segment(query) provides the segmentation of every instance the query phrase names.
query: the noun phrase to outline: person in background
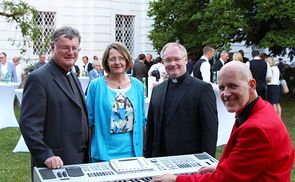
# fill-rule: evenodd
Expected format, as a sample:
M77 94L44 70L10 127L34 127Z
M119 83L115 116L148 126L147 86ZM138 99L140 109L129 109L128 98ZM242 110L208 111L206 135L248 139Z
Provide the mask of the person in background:
M21 82L22 80L22 75L24 72L24 71L20 63L20 57L16 56L14 56L12 60L14 65L15 65L16 72L17 78L17 82Z
M119 42L115 42L107 46L103 54L102 61L103 68L105 69L106 75L93 80L90 83L87 94L87 102L89 114L89 125L91 132L91 162L107 161L118 158L143 156L143 131L146 123L144 107L144 88L142 83L138 79L128 76L126 72L130 68L132 59L130 54L125 45Z
M219 61L218 59L213 65L212 70L215 71L215 72L220 70L222 66L228 62L229 60L229 53L226 51L222 51L220 55Z
M77 77L80 77L80 70L79 66L75 64L72 68L72 72L76 74Z
M33 70L35 70L46 64L45 59L46 61L46 55L44 53L40 53L39 56L39 60L34 66Z
M147 55L146 53L146 58L145 58L144 63L146 66L148 71L154 63L152 55L148 53Z
M101 76L103 76L103 74L101 72L101 64L99 60L94 60L92 64L93 68L89 73L88 76L90 81Z
M267 86L267 82L270 81L272 74L269 64L265 61L260 58L260 53L258 50L254 50L253 49L252 54L253 59L247 62L246 63L246 64L249 68L253 76L253 77L256 81L256 90L258 94L262 99L266 100L267 96L266 97L267 91L266 92Z
M233 59L231 60L236 61L238 61L243 62L243 58L241 54L242 53L236 52L233 54Z
M0 81L17 82L18 82L15 66L13 63L9 62L7 62L7 56L5 52L1 52L0 55Z
M186 71L187 57L187 51L181 44L175 43L168 43L162 48L161 55L166 71L170 78L153 88L148 111L144 153L144 157L153 157L188 154L206 152L215 157L217 139L218 123L216 103L215 95L211 84L194 78Z
M135 62L133 68L133 72L132 76L137 78L138 79L142 82L143 82L143 78L147 79L148 75L148 69L144 62L145 62L145 55L143 54L139 54L138 57L138 61Z
M192 54L188 56L188 63L187 61L186 69L189 74L192 74L193 70L193 67L196 62L196 55L194 54Z
M273 105L274 109L278 114L280 117L281 115L281 105L280 107L281 98L280 79L280 71L277 65L276 64L275 59L272 57L267 57L266 60L270 66L271 70L272 70L272 74L271 78L269 82L267 82L267 101L268 101Z
M245 57L244 52L241 48L238 52L242 55L243 61L245 63L249 61L249 58Z
M162 59L161 57L157 57L154 62L154 63L151 67L148 72L149 77L150 76L155 76L153 75L152 75L153 71L158 70L158 73L160 74L156 74L156 80L159 81L160 79L164 80L168 76L166 71L165 68L164 63L163 65Z
M294 161L294 149L287 129L282 121L270 104L259 97L255 88L256 82L253 78L250 70L245 64L237 61L232 61L222 67L219 73L218 83L220 92L220 97L228 112L235 112L237 119L233 127L231 135L217 166L215 167L202 167L197 174L189 175L181 175L177 176L169 174L157 177L152 182L189 182L230 181L234 182L245 181L250 182L254 181L259 182L273 181L280 182L290 182L290 175Z
M32 170L34 166L52 168L60 168L64 165L76 164L80 164L89 162L88 147L89 146L87 112L85 97L80 83L75 74L71 70L77 59L80 48L81 37L79 31L69 26L64 26L54 31L51 38L51 45L52 59L46 64L33 72L29 75L24 88L20 118L20 129L31 154L31 158Z
M203 56L194 64L193 69L193 73L194 77L209 83L211 80L211 66L209 60L211 60L213 58L215 50L212 47L206 46L203 49Z
M83 71L84 69L85 75L83 76L87 76L89 72L93 69L92 63L89 63L89 59L88 56L84 56L83 55L82 60L84 64L83 67Z

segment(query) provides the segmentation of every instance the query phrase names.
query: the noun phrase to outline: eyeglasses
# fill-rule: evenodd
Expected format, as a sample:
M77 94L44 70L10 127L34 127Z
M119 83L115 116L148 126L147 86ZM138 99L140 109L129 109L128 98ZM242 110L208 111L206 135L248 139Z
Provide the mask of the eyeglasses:
M111 59L110 57L108 61L112 63L115 63L117 59L119 62L123 62L127 60L123 57L111 57Z
M82 50L80 49L82 48L70 47L56 47L59 49L63 52L67 53L72 51L72 52L76 53Z
M176 58L168 58L163 60L164 64L171 64L174 60L174 62L178 63L187 55L182 56L184 57L179 58L175 57Z

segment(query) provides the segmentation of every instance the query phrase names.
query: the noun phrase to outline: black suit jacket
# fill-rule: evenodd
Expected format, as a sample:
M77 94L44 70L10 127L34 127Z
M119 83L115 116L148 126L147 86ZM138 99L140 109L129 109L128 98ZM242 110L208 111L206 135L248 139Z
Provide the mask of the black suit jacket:
M24 88L20 120L20 129L32 156L32 166L44 166L44 161L53 155L60 156L64 163L65 164L72 164L89 162L87 143L82 139L89 135L86 129L85 133L85 126L87 128L87 122L82 123L82 107L84 107L87 116L85 97L79 81L76 76L73 76L83 103L82 105L76 100L68 82L66 78L53 60L52 61L33 72L29 75Z
M80 75L80 70L79 66L75 65L74 65L76 73L76 76L79 77Z
M212 70L215 71L219 71L222 67L223 65L221 61L219 60L217 60L213 65Z
M206 152L215 157L216 145L217 141L218 123L216 104L216 99L211 85L207 83L187 75L184 80L184 84L181 91L176 99L175 103L171 105L173 115L168 116L165 126L166 130L166 151L167 155L177 155L195 153ZM168 81L164 81L163 83L155 87L153 90L149 106L148 113L146 133L146 138L144 152L145 157L156 157L160 155L161 127L164 112L165 100L165 96L167 91Z
M87 69L88 74L93 68L93 67L92 63L88 63L87 68L85 68L86 65L83 66L84 70Z

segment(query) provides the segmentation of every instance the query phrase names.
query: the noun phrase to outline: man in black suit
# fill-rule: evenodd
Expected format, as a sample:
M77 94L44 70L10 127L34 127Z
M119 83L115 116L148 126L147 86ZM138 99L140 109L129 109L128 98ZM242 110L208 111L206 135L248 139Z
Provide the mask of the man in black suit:
M32 166L54 168L59 168L65 165L89 162L88 151L88 136L87 111L84 94L79 81L76 76L71 70L77 59L78 55L81 38L80 33L75 29L66 26L58 29L52 35L51 44L52 58L47 64L36 70L29 75L24 88L20 119L20 128L31 154L32 160Z
M220 59L218 60L214 63L212 68L213 72L219 71L224 64L228 62L229 58L229 53L226 51L222 51L220 55Z
M212 72L210 60L214 57L215 49L209 46L205 46L203 49L203 54L201 58L194 64L193 69L193 76L199 79L209 83L211 81L212 81Z
M93 67L92 63L89 63L89 59L88 56L83 56L82 58L83 64L84 62L83 68L86 74L87 75L83 75L83 76L87 76L89 72L93 69Z
M213 156L215 156L217 138L218 122L215 96L211 84L205 82L192 77L186 72L187 56L187 51L183 46L177 43L168 43L162 48L161 55L166 71L170 78L154 88L152 94L149 106L148 112L146 132L146 138L144 150L145 157L151 157L175 155L195 153L206 152Z
M269 65L266 61L262 60L260 56L260 52L258 50L254 50L253 49L252 54L253 59L247 62L246 63L246 64L250 69L254 79L256 80L256 90L258 94L262 99L266 100L267 96L266 94L268 93L266 92L267 86L267 81L270 81L271 79L272 73L271 69Z
M74 65L72 69L72 70L76 75L78 78L80 75L80 70L79 66L75 65Z

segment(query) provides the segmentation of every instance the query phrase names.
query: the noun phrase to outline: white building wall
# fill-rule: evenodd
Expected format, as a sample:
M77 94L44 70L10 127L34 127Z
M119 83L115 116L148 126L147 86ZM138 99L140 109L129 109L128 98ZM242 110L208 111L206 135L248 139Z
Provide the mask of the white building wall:
M115 40L115 14L131 15L135 16L134 52L134 58L141 53L151 53L156 56L151 45L151 41L148 41L147 34L150 29L151 22L146 13L148 6L148 0L27 0L26 2L34 7L39 11L49 11L56 12L56 26L58 27L66 25L72 26L76 28L80 31L82 37L81 48L82 48L77 63L78 65L82 66L82 56L87 55L92 62L92 56L97 55L100 59L106 46ZM6 23L3 22L3 18L0 17L0 51L6 52L10 61L13 56L19 55L19 48L16 46L11 46L7 38L16 38L21 37L19 32L15 31L15 25ZM39 56L35 55L32 55L32 49L28 49L27 57L37 60Z

